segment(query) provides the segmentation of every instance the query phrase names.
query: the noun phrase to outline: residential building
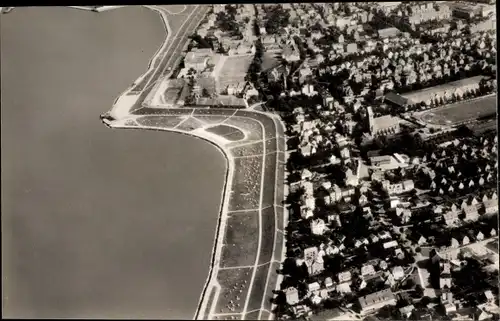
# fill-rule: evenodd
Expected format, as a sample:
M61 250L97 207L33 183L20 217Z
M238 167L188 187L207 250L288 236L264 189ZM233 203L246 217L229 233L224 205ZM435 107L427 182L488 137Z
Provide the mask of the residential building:
M304 262L307 268L308 274L312 276L317 275L324 271L324 262L322 257L319 253L317 248L316 247L312 247L304 250Z
M383 289L385 290L378 291L363 297L359 297L359 304L361 308L361 314L367 314L371 312L375 311L387 305L396 305L396 299L394 295L390 289Z
M299 297L298 290L294 287L290 287L285 290L286 300L287 304L292 305L294 305L298 303L299 301Z

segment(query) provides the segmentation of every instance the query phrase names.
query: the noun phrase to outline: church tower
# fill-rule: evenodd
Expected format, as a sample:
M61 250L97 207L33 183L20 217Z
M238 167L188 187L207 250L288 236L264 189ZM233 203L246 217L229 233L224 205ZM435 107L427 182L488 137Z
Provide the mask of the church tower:
M374 120L373 111L371 106L367 107L368 121L369 131L372 135L373 134L374 128Z

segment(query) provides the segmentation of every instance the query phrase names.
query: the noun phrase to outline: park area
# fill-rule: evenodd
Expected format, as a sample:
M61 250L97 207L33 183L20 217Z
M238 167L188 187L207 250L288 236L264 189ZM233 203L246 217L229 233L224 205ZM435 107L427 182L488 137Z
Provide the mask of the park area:
M217 280L221 287L221 291L218 298L215 310L215 314L222 313L239 313L243 312L244 306L252 276L252 268L240 268L236 269L229 269L219 270L218 273Z
M417 118L426 123L431 125L446 126L454 126L496 113L496 95L490 96L457 103L429 110L417 115Z
M232 126L222 125L217 125L207 128L205 128L206 131L220 136L230 141L239 141L244 139L245 137L244 133L237 128Z
M177 116L146 116L142 117L138 117L136 120L138 124L142 126L153 127L165 128L167 129L172 128L181 123L185 118Z
M258 249L259 223L258 217L260 212L256 211L251 211L235 214L231 214L228 218L225 234L225 240L222 252L220 267L233 267L254 265Z
M261 184L261 180L263 168L263 160L262 156L253 156L255 157L237 158L234 159L234 179L232 185L232 189L229 202L229 211L255 209L259 207Z
M220 71L219 76L219 84L220 88L224 88L231 84L239 83L244 81L246 75L250 65L253 59L253 55L241 55L239 56L231 56L226 59Z

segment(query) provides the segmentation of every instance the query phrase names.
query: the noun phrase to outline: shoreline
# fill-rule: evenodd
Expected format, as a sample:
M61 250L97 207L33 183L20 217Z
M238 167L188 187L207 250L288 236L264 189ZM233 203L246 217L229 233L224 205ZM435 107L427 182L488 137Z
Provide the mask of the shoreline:
M228 195L232 187L232 178L234 170L234 157L230 156L229 155L227 150L217 142L208 137L204 137L200 135L174 129L170 129L151 126L137 125L127 125L123 124L115 125L112 123L104 122L110 129L138 129L154 131L163 131L181 134L205 141L215 147L223 156L226 162L226 170L223 188L221 192L221 199L219 212L212 249L208 274L197 304L193 319L197 321L201 312L206 313L206 309L212 308L207 306L203 310L201 309L206 298L207 292L208 290L216 287L218 283L214 278L218 269L217 263L219 262L220 252L222 248L222 242L220 242L224 236L227 219L227 205Z
M153 6L146 5L144 8L156 12L160 17L164 26L166 34L162 44L158 48L149 61L147 67L146 71L134 80L134 82L119 95L118 95L112 105L113 106L111 110L106 113L117 119L120 119L119 110L117 103L121 98L126 96L130 93L132 89L138 85L137 82L145 81L144 79L149 73L154 71L154 64L165 48L169 41L172 35L171 28L169 24L167 15L160 9ZM129 113L130 109L124 114L125 118ZM136 99L130 106L131 108L137 101ZM136 94L137 98L141 94ZM116 110L117 114L114 114Z
M235 158L231 154L230 147L216 137L198 131L186 131L173 128L143 125L137 123L133 124L127 124L127 120L132 120L136 117L131 110L137 103L141 96L145 94L145 89L150 86L149 81L143 90L134 95L129 95L137 85L137 80L146 81L145 77L151 72L156 73L154 66L164 50L172 36L166 13L160 8L153 6L145 6L146 8L158 12L161 16L168 34L163 43L149 62L146 72L142 75L120 95L116 98L111 109L101 116L108 115L114 119L110 121L102 117L102 121L109 127L113 129L139 129L175 132L203 140L215 146L223 155L226 161L226 170L224 186L221 192L221 200L210 261L209 270L194 313L193 319L208 319L216 317L215 308L219 299L219 295L221 288L217 278L219 273L228 216L230 194L233 188L233 178L235 167ZM276 237L280 233L276 227L279 226L277 213L275 209L275 223L273 254L278 250L282 261L286 242L283 233L283 242L281 250L277 248ZM275 115L263 112L248 110L252 113L264 115L274 122L276 134L278 140L278 126L283 126L282 120ZM272 271L272 263L267 272L266 288L270 280L276 281L276 288L279 288L281 281L280 275L274 275L276 271ZM262 218L259 213L259 245L265 235L260 235L264 228L261 223ZM265 310L264 304L268 290L264 289L259 315ZM253 268L250 284L252 284L258 265ZM276 184L278 176L276 171L274 182L276 188L285 188ZM240 314L241 318L245 319L247 313L246 308ZM274 206L284 206L280 203L276 205L276 191L274 197ZM274 314L269 310L269 319L274 319ZM275 167L277 172L280 165L278 159ZM281 219L286 224L286 213ZM256 257L257 261L261 250L257 250ZM249 303L250 290L245 304ZM183 108L167 108L168 109L177 110ZM261 188L264 180L262 175ZM263 163L266 158L264 154ZM143 106L144 102L139 102Z

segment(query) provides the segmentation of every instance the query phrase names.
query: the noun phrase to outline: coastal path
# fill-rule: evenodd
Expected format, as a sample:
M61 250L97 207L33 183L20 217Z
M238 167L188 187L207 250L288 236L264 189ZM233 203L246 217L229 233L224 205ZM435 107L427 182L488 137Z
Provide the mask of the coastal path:
M155 108L144 103L156 83L160 80L170 77L172 70L177 67L190 37L209 10L209 6L188 6L181 12L173 14L161 6L147 6L160 13L166 25L168 35L164 43L149 63L148 71L116 100L111 110L100 118L111 128L131 128L169 131L195 136L216 145L227 159L226 183L222 194L221 211L218 221L212 259L208 277L195 314L195 319L272 319L272 305L273 291L279 286L277 272L283 260L285 242L283 231L287 223L283 206L284 196L285 136L283 122L275 115L254 110L213 108Z
M284 198L285 142L284 127L280 119L275 115L247 110L192 108L163 109L144 107L130 113L128 117L112 121L109 126L115 128L132 128L173 131L195 136L211 142L220 148L228 160L228 167L226 180L209 276L201 297L195 319L271 319L273 291L278 287L278 272L283 258L285 216L283 204Z

